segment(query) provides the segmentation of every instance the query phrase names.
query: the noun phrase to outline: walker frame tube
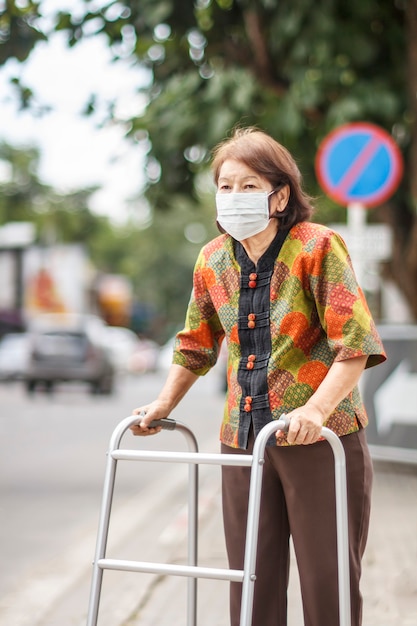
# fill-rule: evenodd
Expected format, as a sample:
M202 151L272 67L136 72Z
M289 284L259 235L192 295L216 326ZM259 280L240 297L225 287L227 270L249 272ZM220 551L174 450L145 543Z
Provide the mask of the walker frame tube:
M87 620L87 626L97 626L103 574L103 569L117 569L111 566L111 559L105 559L114 489L118 457L117 453L123 436L130 426L138 422L139 416L128 416L117 425L112 434L109 445L103 490L102 502L97 536ZM198 464L189 464L188 491L188 566L197 566L198 486ZM196 625L197 603L197 578L189 577L187 593L187 626L192 626ZM180 431L186 439L189 449L194 453L198 453L198 443L192 431L186 426L177 421L166 419L162 425L163 429ZM141 460L141 456L145 451L140 451L135 454L135 460ZM129 570L128 566L118 569ZM146 571L144 568L136 571Z
M129 416L116 427L110 440L104 485L90 596L87 626L97 626L103 569L165 574L188 577L187 626L196 626L197 612L197 578L204 578L243 582L242 592L240 626L251 626L253 607L254 586L256 579L255 573L262 478L266 443L272 434L279 430L288 430L288 421L285 416L266 425L256 438L252 455L235 454L231 455L199 453L197 442L193 433L185 424L169 419L160 420L157 424L166 429L181 431L187 441L190 452L170 452L123 450L119 448L122 436L128 428L138 422L138 416ZM189 516L188 539L188 565L175 565L105 558L117 462L121 460L137 460L189 463L189 487L188 502ZM251 470L244 566L243 570L197 567L198 501L198 466L201 464L240 466L249 466ZM335 464L335 478L339 603L339 626L351 626L350 597L348 521L345 453L339 437L328 428L323 427L321 434L332 447Z
M240 626L250 626L252 617L254 586L256 579L255 573L261 492L262 477L266 444L270 436L278 430L283 429L279 422L273 421L266 425L256 437L252 456L253 460L252 466L249 496L247 530L246 537L243 585L241 607ZM323 427L321 433L331 446L334 455L335 465L336 519L337 531L338 583L339 599L339 626L351 626L349 553L346 465L344 448L338 436L328 428Z

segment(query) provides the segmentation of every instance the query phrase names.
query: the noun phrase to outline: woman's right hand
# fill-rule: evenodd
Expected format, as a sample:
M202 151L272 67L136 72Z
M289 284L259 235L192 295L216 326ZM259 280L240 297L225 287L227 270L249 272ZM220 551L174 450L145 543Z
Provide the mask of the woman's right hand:
M149 424L155 420L160 420L168 417L170 411L164 402L156 400L148 405L136 408L132 411L132 415L138 415L138 422L130 427L132 434L136 436L147 436L156 434L161 431L161 427L149 427Z
M138 415L137 424L130 427L134 436L144 436L153 435L161 431L161 427L154 428L150 428L149 425L152 421L167 418L193 384L199 377L194 373L179 365L172 364L166 382L158 398L150 404L137 408L132 411L132 415Z

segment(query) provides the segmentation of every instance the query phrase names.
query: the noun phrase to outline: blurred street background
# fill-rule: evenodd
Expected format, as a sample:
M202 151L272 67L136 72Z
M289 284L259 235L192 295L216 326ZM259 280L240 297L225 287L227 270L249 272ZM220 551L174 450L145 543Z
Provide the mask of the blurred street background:
M283 143L297 159L307 192L316 200L314 220L336 229L347 242L353 264L388 353L388 362L364 374L360 385L371 422L367 431L376 469L374 519L364 572L364 589L367 600L364 626L416 626L417 602L417 252L417 0L323 0L238 2L234 0L148 0L0 0L0 555L0 622L12 626L81 626L84 618L108 440L115 425L137 406L155 398L169 366L174 334L181 327L190 293L193 266L201 246L216 235L214 189L209 167L211 150L237 126L257 125ZM184 558L158 497L181 500L183 487L170 472L171 493L164 468L142 466L139 470L121 469L116 530L126 554L139 533L155 532L174 558ZM225 389L225 356L223 350L215 370L195 387L177 411L178 418L192 426L203 450L216 450ZM107 602L109 626L135 626L139 615L143 626L163 625L162 616L153 613L155 589L145 585L139 600L134 583L122 582ZM202 486L203 555L224 559L218 515L218 475L204 475ZM224 626L224 599L217 587L204 598L209 625ZM365 167L357 148L357 124L377 149ZM182 442L163 433L151 446L182 446ZM299 601L293 601L292 626L300 626ZM120 597L125 599L123 614L114 614ZM338 158L329 148L340 140ZM167 597L178 597L175 587L166 590ZM218 598L219 613L210 613Z

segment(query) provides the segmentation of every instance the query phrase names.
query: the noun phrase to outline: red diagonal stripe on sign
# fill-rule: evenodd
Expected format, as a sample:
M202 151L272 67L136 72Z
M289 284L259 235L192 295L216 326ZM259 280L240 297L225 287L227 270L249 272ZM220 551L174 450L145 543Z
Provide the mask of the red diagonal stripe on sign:
M372 136L362 149L352 163L350 167L340 181L337 187L339 193L347 194L352 186L356 181L369 163L381 145L379 138Z

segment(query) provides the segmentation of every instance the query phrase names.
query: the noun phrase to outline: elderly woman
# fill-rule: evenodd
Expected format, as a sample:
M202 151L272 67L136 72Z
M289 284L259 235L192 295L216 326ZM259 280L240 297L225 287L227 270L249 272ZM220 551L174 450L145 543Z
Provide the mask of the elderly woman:
M270 136L254 128L240 129L216 148L212 165L216 187L217 222L223 233L203 247L196 262L192 295L184 328L176 337L172 367L158 399L133 411L144 416L132 430L135 435L150 435L160 430L149 427L150 421L167 417L200 375L205 375L216 362L221 342L226 339L228 350L228 388L220 436L222 453L252 453L254 439L265 424L285 413L290 419L289 434L278 432L267 445L263 483L253 621L255 626L285 626L287 622L287 591L289 567L289 538L293 539L300 578L305 626L335 626L339 623L334 498L333 459L328 443L319 439L323 424L340 436L347 456L352 626L360 626L362 602L359 587L362 557L368 532L372 468L364 430L368 420L357 386L362 370L385 361L385 354L361 289L357 283L344 242L337 233L324 226L309 222L313 208L301 185L301 175L290 153ZM243 564L249 483L249 468L227 466L222 469L223 518L230 568L242 569ZM241 584L231 582L230 609L232 626L239 625Z

